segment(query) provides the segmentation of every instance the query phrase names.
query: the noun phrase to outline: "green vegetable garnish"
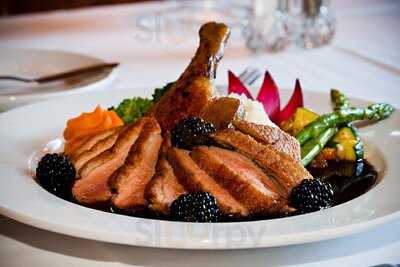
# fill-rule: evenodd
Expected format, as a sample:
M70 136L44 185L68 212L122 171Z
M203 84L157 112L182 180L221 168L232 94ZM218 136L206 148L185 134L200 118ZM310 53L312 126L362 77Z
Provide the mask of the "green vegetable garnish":
M164 87L160 88L156 88L153 93L152 95L153 99L153 102L157 102L171 87L176 83L174 82L169 82L171 83L167 83Z
M331 89L330 93L331 99L332 104L333 104L335 112L337 110L345 109L350 107L349 100L345 95L338 90L336 89Z
M337 155L340 160L355 161L362 161L364 153L364 146L359 133L358 129L350 122L340 129L337 134L333 137L331 141L336 144L334 148L337 148ZM345 109L350 107L349 99L341 92L336 89L331 89L331 101L335 110L340 110Z
M165 85L164 87L155 89L152 95L152 99L137 97L124 99L118 106L117 108L111 107L110 106L109 110L114 110L118 115L124 122L126 124L133 122L142 117L156 101L158 101L172 86L176 82L172 82Z
M336 126L332 128L328 128L315 138L312 139L306 142L301 148L301 154L302 162L303 166L307 166L322 150L330 139L336 134L338 130Z
M135 97L131 99L125 99L119 104L117 108L114 109L115 111L118 115L124 122L126 124L130 123L135 121L144 115L153 104L154 103L150 99L138 97Z
M341 109L321 116L317 119L311 123L306 126L301 132L296 135L296 138L300 143L302 145L307 141L318 136L327 129L359 120L369 120L374 121L387 118L395 111L395 108L389 104L381 103L377 103L371 105L366 108L351 108Z
M381 103L372 104L366 108L356 108L350 107L348 98L338 90L332 88L331 93L331 99L334 108L334 112L322 115L309 124L296 135L296 139L300 142L301 146L302 163L305 166L310 163L330 141L329 145L334 147L341 146L338 152L339 159L344 160L358 161L363 159L363 146L357 130L351 123L358 120L369 120L374 121L384 119L390 116L395 111L394 107L389 104ZM338 127L341 127L338 134Z

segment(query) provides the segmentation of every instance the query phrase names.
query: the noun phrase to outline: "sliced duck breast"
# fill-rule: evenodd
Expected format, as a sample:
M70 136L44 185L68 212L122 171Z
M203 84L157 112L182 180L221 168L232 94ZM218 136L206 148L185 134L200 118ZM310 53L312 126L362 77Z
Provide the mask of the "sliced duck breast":
M193 149L190 155L198 165L217 181L220 185L226 189L240 202L249 210L252 215L263 215L283 213L284 211L283 207L287 205L286 199L281 196L282 192L282 188L272 180L252 161L246 157L236 152L216 147L209 147L201 146Z
M285 132L279 128L266 125L263 125L252 123L244 120L236 119L233 121L233 125L240 131L251 136L259 142L266 145L269 145L278 151L285 153L290 156L297 161L301 161L300 147L300 143L292 136Z
M160 148L162 141L161 130L155 118L151 118L143 128L142 132L136 142L132 147L126 160L124 165L115 172L110 182L111 186L116 192L113 196L112 201L113 205L118 208L123 210L130 209L136 209L145 207L147 203L144 196L146 187L154 174Z
M94 135L86 137L82 145L81 145L74 150L67 154L71 159L74 159L78 157L84 152L90 150L94 146L100 141L105 139L112 135L116 132L120 130L120 127L110 129L106 130Z
M91 159L95 157L100 154L114 145L122 129L123 128L119 128L119 129L115 131L110 135L105 138L100 140L93 146L89 149L72 158L71 160L75 168L78 173L82 166Z
M204 191L210 193L215 197L222 212L227 215L234 215L244 217L248 215L249 213L248 209L233 197L230 194L227 190L222 187L202 169L198 166L190 156L188 151L180 149L174 147L170 147L167 154L167 158L173 169L176 176L180 182L188 192Z
M150 204L149 207L153 210L162 214L168 215L170 206L175 199L180 195L186 193L185 189L179 182L173 171L172 167L164 157L161 157L158 162L155 175L147 186L146 193L146 197Z
M139 136L142 129L149 119L145 117L126 127L119 135L116 141L112 147L104 151L84 164L79 172L79 178L74 184L72 190L72 194L77 201L84 204L93 205L102 204L109 201L112 195L111 190L108 184L108 179L117 169L123 165L131 147L135 142Z
M230 129L216 132L211 135L214 140L225 147L233 149L255 161L269 176L274 178L285 190L287 195L290 194L291 189L300 183L304 178L313 179L312 175L303 167L301 163L289 156L285 153L278 151L272 147L261 144L251 137L238 131Z

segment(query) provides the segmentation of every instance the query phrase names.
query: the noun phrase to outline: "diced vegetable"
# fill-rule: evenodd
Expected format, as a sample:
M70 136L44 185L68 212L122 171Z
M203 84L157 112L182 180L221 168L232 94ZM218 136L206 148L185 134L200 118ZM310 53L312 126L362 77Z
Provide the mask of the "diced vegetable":
M297 108L296 111L292 117L285 121L281 124L281 128L285 131L292 135L296 135L298 133L306 126L318 118L319 116L318 114L306 108L301 107L303 108Z
M337 153L335 148L332 148L325 146L325 148L311 161L310 166L314 168L324 168L328 166L328 161L338 160L337 159Z
M295 113L291 118L285 121L284 121L279 125L282 130L292 135L294 135L293 132L293 126L295 115Z
M358 138L357 130L354 126L350 125L342 128L339 131L331 140L336 143L337 156L341 160L351 161L355 161L362 160L363 156L363 152L364 150L363 145L359 137Z

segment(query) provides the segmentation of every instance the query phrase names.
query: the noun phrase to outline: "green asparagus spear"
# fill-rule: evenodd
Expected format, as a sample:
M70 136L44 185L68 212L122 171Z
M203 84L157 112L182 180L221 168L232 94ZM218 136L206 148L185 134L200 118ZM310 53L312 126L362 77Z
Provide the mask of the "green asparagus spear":
M336 89L331 89L330 94L332 103L335 111L337 110L349 108L350 106L348 98L338 90Z
M356 143L353 147L353 148L355 155L355 161L359 161L363 159L364 150L364 146L362 141L361 140L360 135L358 129L352 124L354 123L349 122L343 127L347 127L350 130L352 135L355 139ZM335 110L339 110L349 108L350 106L348 98L342 93L339 90L335 89L331 89L331 101ZM339 133L342 129L344 128L340 129L339 128Z
M361 120L378 120L386 118L394 112L395 108L389 104L381 103L377 103L371 105L366 108L349 108L335 111L331 113L325 114L306 126L301 132L296 135L296 138L300 143L302 145L307 141L318 136L327 129L334 127L354 121Z
M337 133L338 129L337 127L332 127L334 128L329 128L325 130L319 135L317 137L310 140L305 143L301 148L301 156L302 160L301 160L303 165L306 166L318 155L325 146L328 141Z

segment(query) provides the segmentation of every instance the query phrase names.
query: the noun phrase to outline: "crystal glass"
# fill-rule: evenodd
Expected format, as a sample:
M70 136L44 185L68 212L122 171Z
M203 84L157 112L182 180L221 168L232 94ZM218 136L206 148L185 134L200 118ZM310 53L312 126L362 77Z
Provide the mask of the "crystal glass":
M174 1L166 1L156 10L152 9L135 17L136 28L135 37L140 41L147 42L152 39L164 45L160 46L164 49L171 49L176 51L177 47L186 45L190 42L198 42L198 31L202 24L210 21L214 21L226 23L231 29L231 35L230 40L241 40L242 36L243 21L248 17L251 10L250 4L241 0L176 0Z
M251 16L246 20L244 30L243 32L247 47L252 51L257 53L265 51L276 52L284 49L290 44L290 40L288 32L288 15L286 11L286 0L264 1L255 0L253 3L253 11Z
M302 0L302 12L299 14L291 14L294 17L292 25L292 36L294 41L298 46L306 48L312 48L324 45L331 41L335 33L335 20L329 0Z
M186 25L190 24L192 26L198 27L206 22L211 21L223 22L230 25L230 26L235 25L245 18L250 10L249 5L242 1L228 0L170 0L167 8L160 10L159 14L172 25L174 24L178 27L182 27L182 24Z

